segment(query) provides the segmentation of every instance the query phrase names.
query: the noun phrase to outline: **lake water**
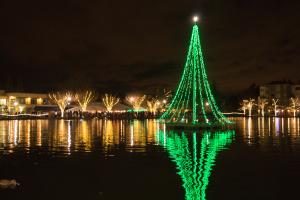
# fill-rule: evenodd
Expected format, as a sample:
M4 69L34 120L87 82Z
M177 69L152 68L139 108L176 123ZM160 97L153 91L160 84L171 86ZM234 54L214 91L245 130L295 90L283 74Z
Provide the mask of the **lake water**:
M154 120L137 121L82 120L22 120L0 121L0 179L15 179L21 184L15 189L0 189L0 197L4 199L102 199L163 199L193 200L232 199L300 199L298 182L300 178L300 118L295 118L233 118L236 124L234 130L188 132L169 130L163 125Z

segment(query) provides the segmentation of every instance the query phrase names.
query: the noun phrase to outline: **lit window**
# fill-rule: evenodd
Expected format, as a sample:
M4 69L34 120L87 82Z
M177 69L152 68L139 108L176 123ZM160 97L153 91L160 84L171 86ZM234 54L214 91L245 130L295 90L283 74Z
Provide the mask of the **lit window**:
M0 105L7 105L7 103L6 99L0 99Z
M38 106L39 105L43 104L43 99L42 98L38 98L37 101Z
M30 105L31 103L31 98L29 97L25 99L25 104Z

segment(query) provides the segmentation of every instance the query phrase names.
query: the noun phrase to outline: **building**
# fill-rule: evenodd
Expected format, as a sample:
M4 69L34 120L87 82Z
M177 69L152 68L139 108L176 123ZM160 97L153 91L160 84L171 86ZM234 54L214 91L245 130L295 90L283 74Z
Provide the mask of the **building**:
M296 97L300 99L300 84L293 84L292 82L288 81L275 81L268 84L261 86L260 87L260 98L265 98L270 100L274 98L275 99L279 99L279 104L282 105L289 105L290 99L292 97Z
M32 93L12 92L7 92L3 90L0 90L0 112L3 113L29 113L34 112L36 107L39 106L45 106L50 105L48 95L46 94L36 93Z

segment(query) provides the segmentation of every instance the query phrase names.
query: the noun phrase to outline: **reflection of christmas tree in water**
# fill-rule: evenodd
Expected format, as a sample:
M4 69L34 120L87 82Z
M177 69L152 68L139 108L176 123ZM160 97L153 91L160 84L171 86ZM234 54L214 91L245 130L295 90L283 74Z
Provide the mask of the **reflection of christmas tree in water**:
M218 152L225 148L225 146L232 142L232 137L235 131L225 131L212 133L210 132L205 132L202 134L196 134L196 132L191 135L191 139L188 138L189 134L183 133L179 134L171 131L170 133L159 132L157 136L159 141L167 150L169 154L172 159L177 165L178 173L181 177L183 182L183 186L186 192L186 200L206 200L206 189L208 185L209 181L209 177L211 173L212 168L215 164L215 160ZM198 144L197 137L202 137Z

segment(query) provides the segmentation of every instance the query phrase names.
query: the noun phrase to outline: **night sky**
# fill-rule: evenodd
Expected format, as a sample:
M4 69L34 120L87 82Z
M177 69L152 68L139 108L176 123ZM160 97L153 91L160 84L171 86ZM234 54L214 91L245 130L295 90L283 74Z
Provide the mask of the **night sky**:
M247 88L251 83L261 84L275 80L290 79L294 81L300 80L299 69L300 57L300 30L299 26L300 14L300 5L297 1L255 0L199 0L195 1L175 0L143 1L81 0L1 0L0 5L0 63L1 69L0 88L7 89L13 88L28 91L45 91L68 87L72 88L85 87L90 87L94 89L118 91L150 90L154 88L174 88L178 83L184 63L193 23L191 18L195 13L201 16L200 26L202 45L207 66L209 80L214 83L219 90L225 92L235 92Z

